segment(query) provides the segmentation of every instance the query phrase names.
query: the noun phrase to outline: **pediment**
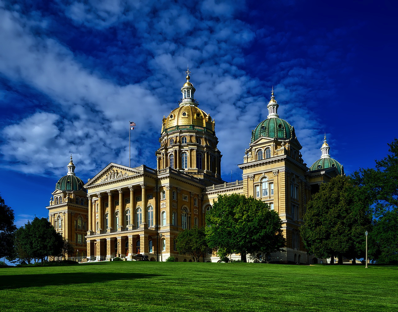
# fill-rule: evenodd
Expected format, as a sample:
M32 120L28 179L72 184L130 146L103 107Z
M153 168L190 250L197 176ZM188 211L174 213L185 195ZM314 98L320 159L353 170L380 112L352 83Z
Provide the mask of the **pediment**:
M142 173L142 171L137 168L132 168L124 166L111 163L89 181L85 186L85 187L90 186L92 186L108 182L111 182L138 175Z

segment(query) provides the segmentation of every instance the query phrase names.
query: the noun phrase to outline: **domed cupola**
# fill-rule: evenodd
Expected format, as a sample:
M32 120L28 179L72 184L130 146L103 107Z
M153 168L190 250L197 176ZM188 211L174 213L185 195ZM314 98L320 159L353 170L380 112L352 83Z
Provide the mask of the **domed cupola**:
M71 155L70 160L70 161L67 167L68 167L68 171L67 175L59 179L59 180L56 184L56 190L69 191L85 190L83 186L84 186L84 182L79 178L76 176L74 170L75 170L75 166L72 159Z
M314 162L314 163L310 168L311 171L326 169L331 168L336 168L338 172L340 175L344 175L344 169L342 165L336 160L330 157L329 152L330 148L326 140L326 136L325 134L324 141L324 142L321 148L322 154L320 159Z
M156 153L158 170L168 170L167 168L173 169L203 180L205 184L211 185L221 183L221 154L217 147L218 140L215 134L215 122L210 115L198 107L198 102L193 98L196 90L191 81L189 68L186 72L186 81L181 89L182 97L178 107L171 111L168 115L163 117L160 141L161 145Z
M252 135L251 142L255 142L257 140L261 137L276 138L286 140L288 140L295 137L295 131L293 126L292 126L286 121L280 118L277 111L279 106L275 98L273 89L272 88L271 98L267 106L268 114L267 119L258 124L256 128L252 131Z

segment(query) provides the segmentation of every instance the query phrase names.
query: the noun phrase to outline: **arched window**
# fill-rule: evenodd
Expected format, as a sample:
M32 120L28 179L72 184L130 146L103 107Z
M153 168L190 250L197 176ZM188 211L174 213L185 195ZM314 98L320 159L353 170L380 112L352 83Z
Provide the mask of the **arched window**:
M162 213L162 226L166 226L166 213L164 210Z
M183 152L181 157L182 159L182 167L183 169L187 169L187 160L188 158L187 153Z
M77 225L78 229L82 229L82 224L83 222L81 217L79 217L77 223Z
M186 144L187 142L187 141L186 137L182 137L181 142L182 144Z
M187 229L187 211L185 208L182 210L181 221L181 225L183 230Z
M137 208L136 211L136 227L139 228L141 226L142 222L142 210L141 208Z
M153 244L152 240L150 240L148 246L149 244L149 253L152 253L153 251Z
M174 139L171 139L170 141L170 145L173 145L174 143Z
M261 181L262 195L262 197L268 196L268 183L267 178L263 178Z
M61 229L62 229L62 221L60 217L58 217L58 228Z
M162 239L162 251L166 251L166 240L164 239Z
M258 150L257 153L257 160L262 160L263 158L263 154L262 150Z
M184 100L186 97L187 99L187 90L184 90L183 95Z
M131 221L130 216L130 211L128 208L125 212L125 224L126 226L130 225L130 219Z
M108 214L105 214L105 227L106 231L108 228L109 222L108 224L109 221Z
M116 230L118 229L119 223L119 212L117 212L119 211L115 212L115 222L114 220L115 224L114 225Z
M152 227L154 226L153 211L153 207L151 206L149 206L147 211L147 217L148 227Z
M197 155L197 169L202 169L202 155L203 154L199 153Z
M59 204L62 204L62 197L59 197Z
M55 201L55 205L59 204L58 203L58 197L56 197L54 201Z
M271 157L271 152L270 148L267 148L265 151L265 158L268 159Z
M174 155L172 154L170 154L169 159L169 167L173 169L174 169Z

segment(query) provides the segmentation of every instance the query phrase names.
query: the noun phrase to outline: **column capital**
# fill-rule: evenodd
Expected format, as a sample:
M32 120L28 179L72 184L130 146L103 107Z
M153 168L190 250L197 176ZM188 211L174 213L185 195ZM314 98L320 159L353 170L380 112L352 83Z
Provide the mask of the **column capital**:
M98 198L101 198L101 194L99 192L97 195Z
M134 186L129 186L129 190L132 191L134 190Z
M111 193L113 192L109 191L107 192L108 196L111 196L113 194Z
M140 184L140 185L142 189L145 189L146 187L147 186L143 183Z
M118 189L119 194L123 193L122 189Z

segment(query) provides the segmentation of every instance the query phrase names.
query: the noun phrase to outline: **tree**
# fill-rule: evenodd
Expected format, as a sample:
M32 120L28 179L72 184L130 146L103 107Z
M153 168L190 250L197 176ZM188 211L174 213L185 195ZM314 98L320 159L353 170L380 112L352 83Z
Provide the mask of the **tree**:
M73 255L74 253L74 248L71 243L68 242L70 241L64 240L63 243L62 247L61 254L64 260L65 258L66 260L66 255Z
M208 244L210 248L222 249L227 253L237 252L241 254L242 261L246 263L246 253L262 253L269 255L273 252L279 251L286 244L282 234L282 222L277 213L269 209L268 205L261 201L251 197L247 198L242 195L233 194L231 195L220 195L209 212L206 217L206 231Z
M383 263L393 262L397 261L398 249L398 226L397 226L398 204L398 139L395 139L389 146L389 154L381 160L376 162L376 168L364 169L360 169L352 175L354 183L362 189L363 195L371 197L372 211L375 225L373 230L369 235L369 254L373 259Z
M25 226L18 229L15 236L15 247L16 257L21 260L29 262L33 259L39 259L43 263L45 258L49 256L59 256L62 252L62 248L64 243L61 235L57 233L50 223L49 223L45 217L40 219L36 217L31 224L29 221Z
M17 227L14 224L14 212L10 207L6 205L4 200L0 195L0 258L7 257L11 256L13 251L13 244L14 236L13 234Z
M305 246L309 253L314 254L318 257L323 258L338 256L339 260L339 264L342 264L342 257L353 258L363 257L365 252L365 230L370 231L372 216L369 210L370 198L364 195L362 191L359 187L353 185L351 178L343 176L339 176L332 179L329 183L321 185L320 190L308 203L303 225L300 230Z
M177 249L180 254L189 254L193 256L195 262L199 261L200 256L204 256L205 253L208 247L207 245L205 232L203 228L194 227L194 228L189 230L185 230L179 234L177 238L176 245Z

